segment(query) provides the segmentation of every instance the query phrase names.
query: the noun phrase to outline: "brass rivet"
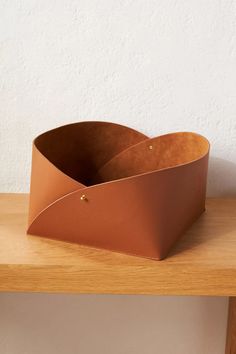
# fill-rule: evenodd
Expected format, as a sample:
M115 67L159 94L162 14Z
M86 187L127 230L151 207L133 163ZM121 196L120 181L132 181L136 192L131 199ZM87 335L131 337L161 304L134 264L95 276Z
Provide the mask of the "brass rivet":
M86 195L82 195L80 198L81 201L87 201L87 199Z
M152 150L153 148L153 146L151 145L149 145L149 150Z

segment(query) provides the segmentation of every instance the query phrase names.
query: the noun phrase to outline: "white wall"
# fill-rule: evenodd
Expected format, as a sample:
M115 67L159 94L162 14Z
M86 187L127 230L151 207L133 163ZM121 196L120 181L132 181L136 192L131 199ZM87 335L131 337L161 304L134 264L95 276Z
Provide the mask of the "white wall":
M202 297L176 297L132 296L57 295L33 294L0 294L0 354L7 354L224 354L226 315L226 301L222 299Z
M129 125L153 136L172 131L189 130L204 134L212 142L208 195L236 195L236 5L236 1L221 0L99 0L1 0L0 6L0 191L28 191L32 140L39 133L58 125L81 120L107 120ZM46 353L77 353L76 346L78 341L82 341L80 353L90 353L92 344L97 343L97 353L111 353L109 345L113 340L117 347L112 353L157 353L157 343L161 346L160 354L223 354L224 331L227 299L183 298L91 297L0 295L0 307L5 306L4 315L0 317L0 351L5 354ZM27 343L27 350L22 347L28 332L32 337ZM104 310L107 318L100 323ZM168 316L161 328L165 312ZM87 319L88 310L91 323ZM91 325L91 333L86 332ZM173 348L168 347L173 340ZM46 335L45 341L39 342Z

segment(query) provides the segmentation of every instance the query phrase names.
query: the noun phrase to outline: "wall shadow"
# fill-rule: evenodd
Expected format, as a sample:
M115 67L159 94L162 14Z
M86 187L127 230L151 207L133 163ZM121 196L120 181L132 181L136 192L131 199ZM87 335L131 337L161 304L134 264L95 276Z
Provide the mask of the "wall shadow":
M210 157L209 162L208 178L207 193L208 197L236 197L236 163L231 162L221 158L215 157Z

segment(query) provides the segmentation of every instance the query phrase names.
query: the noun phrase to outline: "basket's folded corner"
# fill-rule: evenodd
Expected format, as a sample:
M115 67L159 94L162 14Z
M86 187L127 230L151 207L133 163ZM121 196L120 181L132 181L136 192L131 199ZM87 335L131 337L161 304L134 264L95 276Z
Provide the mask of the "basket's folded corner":
M101 122L81 122L57 128L41 135L34 141L33 150L28 233L110 250L157 259L164 258L174 243L205 209L205 201L209 145L208 140L198 134L185 132L169 134L150 139L146 136L132 129L117 124Z

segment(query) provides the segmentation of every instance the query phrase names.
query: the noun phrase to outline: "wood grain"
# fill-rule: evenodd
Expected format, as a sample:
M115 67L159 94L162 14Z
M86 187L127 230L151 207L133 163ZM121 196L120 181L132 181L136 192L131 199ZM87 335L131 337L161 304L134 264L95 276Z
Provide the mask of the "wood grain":
M227 332L226 343L226 349L225 354L236 354L236 297L230 297L229 301L228 320Z
M142 294L183 295L213 295L236 296L236 199L208 199L206 212L183 237L170 254L168 258L162 261L155 261L81 246L34 236L29 236L25 234L26 227L28 204L28 196L20 194L0 194L0 291L53 292L80 293Z

